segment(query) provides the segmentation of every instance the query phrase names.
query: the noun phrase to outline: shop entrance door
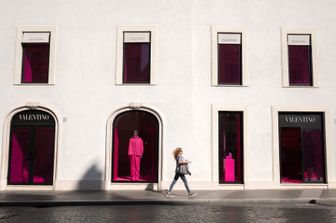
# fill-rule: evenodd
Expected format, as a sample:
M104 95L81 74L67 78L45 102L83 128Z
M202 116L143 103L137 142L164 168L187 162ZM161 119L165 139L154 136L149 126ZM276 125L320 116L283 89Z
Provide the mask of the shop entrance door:
M24 111L19 113L14 116L11 123L10 146L9 151L8 174L8 185L53 185L54 161L55 123L54 118L49 114L45 112L37 110L30 110L28 111Z
M281 183L326 183L325 164L324 126L324 113L302 112L279 112L279 134L280 143L279 147L280 151L280 179Z

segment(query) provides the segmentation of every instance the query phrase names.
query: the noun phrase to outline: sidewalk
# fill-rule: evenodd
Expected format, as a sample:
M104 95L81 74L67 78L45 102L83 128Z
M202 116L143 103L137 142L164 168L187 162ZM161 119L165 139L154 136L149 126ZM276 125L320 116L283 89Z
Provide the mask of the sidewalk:
M174 191L176 197L172 198L165 197L166 191L93 191L7 191L0 191L0 206L47 206L70 205L96 205L119 204L186 204L199 203L222 202L231 203L236 202L315 202L319 203L328 202L336 202L336 190L308 190L236 190L196 191L198 195L189 199L185 191Z

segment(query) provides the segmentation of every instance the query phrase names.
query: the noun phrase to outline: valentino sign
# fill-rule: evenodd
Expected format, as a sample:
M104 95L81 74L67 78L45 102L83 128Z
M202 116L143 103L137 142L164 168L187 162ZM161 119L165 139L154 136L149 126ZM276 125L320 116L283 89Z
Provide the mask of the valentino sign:
M316 117L312 116L285 116L285 119L287 123L315 123L316 121Z
M30 125L41 124L46 125L44 124L50 125L54 125L55 123L54 118L49 114L47 112L34 110L27 110L29 111L24 111L17 114L13 117L13 124L25 124Z
M50 116L47 114L19 114L19 119L23 121L46 121L50 119Z
M279 122L282 127L304 127L316 129L317 128L321 128L321 122L323 119L323 118L322 114L315 113L313 114L299 114L301 113L294 114L290 114L280 113L279 118Z

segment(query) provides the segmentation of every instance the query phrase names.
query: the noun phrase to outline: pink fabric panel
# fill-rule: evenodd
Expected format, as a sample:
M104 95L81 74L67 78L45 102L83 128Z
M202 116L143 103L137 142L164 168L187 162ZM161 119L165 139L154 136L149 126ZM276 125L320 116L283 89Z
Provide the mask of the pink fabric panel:
M242 154L241 149L242 151L241 144L241 125L242 113L239 113L235 115L236 117L236 134L237 132L236 141L236 146L237 152L236 150L236 155L235 159L237 160L236 166L237 170L236 177L237 175L237 181L241 182L242 178L241 174L242 170L241 164L242 162Z
M113 163L113 180L117 180L118 178L118 168L119 152L119 139L118 132L117 128L114 128L114 136L113 141L114 145L113 149L114 147L114 153L113 158L114 156Z
M31 83L33 80L32 70L29 59L28 59L27 55L24 55L23 68L23 82L27 83Z
M10 172L9 179L11 183L19 183L23 181L23 152L21 147L17 139L16 133L14 131L12 138L11 155L10 168Z

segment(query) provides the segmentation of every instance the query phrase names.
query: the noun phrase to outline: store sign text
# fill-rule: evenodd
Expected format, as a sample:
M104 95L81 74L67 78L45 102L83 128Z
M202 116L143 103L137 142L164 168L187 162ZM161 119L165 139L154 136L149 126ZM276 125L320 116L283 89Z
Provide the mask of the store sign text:
M20 114L19 117L20 120L27 121L46 121L50 119L49 115L41 114Z
M314 123L316 122L316 118L315 117L307 116L286 116L285 119L287 123Z

